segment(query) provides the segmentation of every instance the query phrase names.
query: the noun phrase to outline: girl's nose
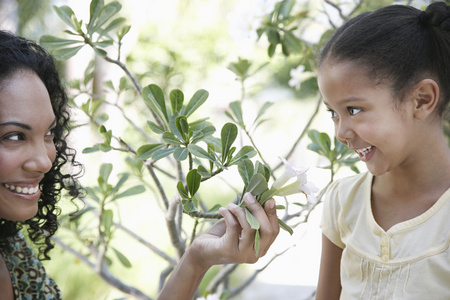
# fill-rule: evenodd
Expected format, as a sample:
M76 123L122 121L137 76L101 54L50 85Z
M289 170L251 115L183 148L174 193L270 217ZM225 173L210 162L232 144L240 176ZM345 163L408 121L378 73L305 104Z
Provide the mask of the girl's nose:
M54 161L56 157L56 151L55 147L53 143L47 143L43 142L33 147L30 147L29 151L29 155L28 159L24 162L24 169L30 172L34 172L45 173L49 172L52 167Z
M351 124L345 120L340 119L339 121L340 122L335 125L335 134L337 139L343 144L348 146L348 140L354 138L355 134L352 128L351 129Z

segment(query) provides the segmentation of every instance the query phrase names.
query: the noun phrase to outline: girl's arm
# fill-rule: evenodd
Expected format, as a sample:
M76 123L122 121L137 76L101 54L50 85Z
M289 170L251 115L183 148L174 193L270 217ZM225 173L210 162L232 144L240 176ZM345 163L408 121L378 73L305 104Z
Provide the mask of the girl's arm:
M246 193L244 200L248 208L258 220L260 224L260 248L258 258L255 254L254 244L255 230L251 229L250 225L247 221L244 209L231 203L227 208L222 208L218 211L224 218L213 226L206 232L195 239L182 258L165 285L157 299L160 300L191 300L195 293L204 275L211 266L220 264L243 263L253 263L265 254L275 239L279 232L279 227L276 212L275 203L273 199L266 201L264 208L258 203L252 195Z
M340 272L340 262L342 254L342 249L337 246L333 243L324 235L322 235L322 252L320 269L319 280L317 289L316 300L328 300L339 299L341 291Z

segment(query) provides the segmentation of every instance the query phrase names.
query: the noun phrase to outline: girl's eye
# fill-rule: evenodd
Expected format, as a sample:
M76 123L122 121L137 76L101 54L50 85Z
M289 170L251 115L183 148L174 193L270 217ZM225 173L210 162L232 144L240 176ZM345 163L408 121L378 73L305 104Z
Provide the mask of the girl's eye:
M361 113L361 109L354 107L348 107L348 112L349 110L350 115L355 115L359 113L360 111Z
M332 119L337 117L338 116L336 112L331 109L327 109L327 111L331 113L331 117Z

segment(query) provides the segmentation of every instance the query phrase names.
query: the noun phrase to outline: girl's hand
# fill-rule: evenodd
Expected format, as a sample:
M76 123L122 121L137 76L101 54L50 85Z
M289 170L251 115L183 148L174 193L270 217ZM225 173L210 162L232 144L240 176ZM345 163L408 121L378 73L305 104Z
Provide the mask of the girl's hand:
M265 202L264 209L251 194L247 193L244 197L245 204L252 214L256 217L260 224L260 248L258 257L257 258L254 246L255 232L247 221L244 209L232 203L226 208L219 209L219 213L225 218L218 222L206 232L199 236L190 247L187 254L200 266L207 268L213 265L219 264L242 263L255 263L260 257L264 256L275 239L279 232L279 228L275 205L275 201L271 199Z

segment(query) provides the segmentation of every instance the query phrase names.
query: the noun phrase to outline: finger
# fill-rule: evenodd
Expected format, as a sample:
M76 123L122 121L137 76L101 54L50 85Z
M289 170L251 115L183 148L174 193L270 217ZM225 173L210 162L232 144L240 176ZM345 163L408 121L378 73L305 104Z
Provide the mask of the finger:
M267 200L264 206L264 210L270 223L271 229L271 231L264 232L264 237L262 232L261 247L262 251L261 252L261 256L265 255L265 254L271 245L278 235L280 230L276 209L275 201L274 199L271 199Z
M241 231L241 227L238 221L235 217L228 209L222 207L219 209L219 213L223 216L226 226L225 232L224 233L229 237L225 237L237 242L239 238Z
M276 210L273 199L266 201L265 208L262 207L256 200L254 196L249 193L244 195L244 200L247 206L251 212L257 219L260 224L260 249L259 256L263 256L267 251L275 239L279 231L278 226L275 227L273 223L275 218L275 224L278 224L278 220L276 214Z
M240 240L240 244L239 246L241 250L243 250L248 249L248 248L253 246L255 234L255 230L251 228L251 227L247 220L245 210L241 207L240 207L233 203L230 203L228 206L229 211L234 215L242 229Z

